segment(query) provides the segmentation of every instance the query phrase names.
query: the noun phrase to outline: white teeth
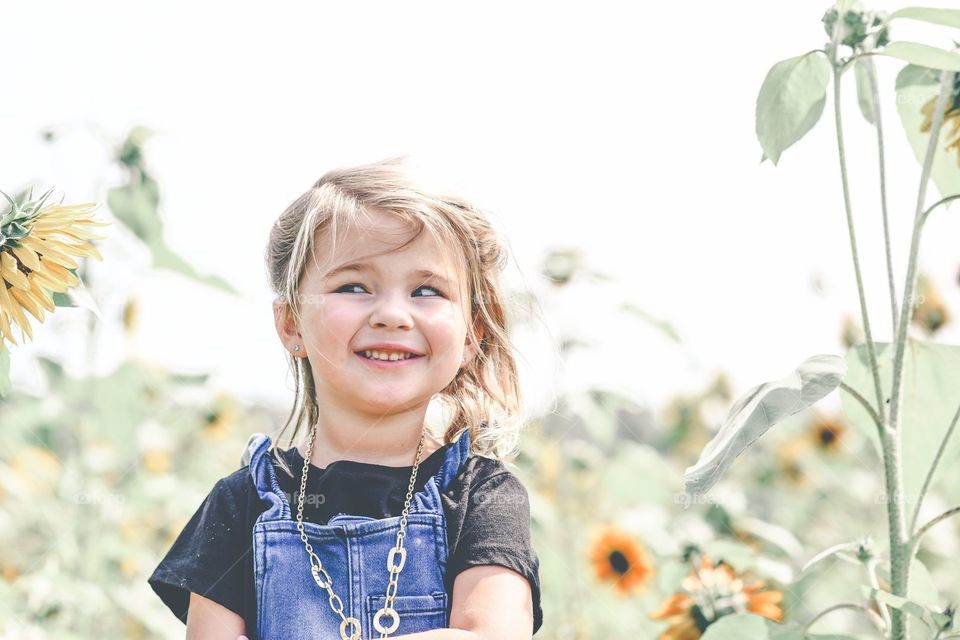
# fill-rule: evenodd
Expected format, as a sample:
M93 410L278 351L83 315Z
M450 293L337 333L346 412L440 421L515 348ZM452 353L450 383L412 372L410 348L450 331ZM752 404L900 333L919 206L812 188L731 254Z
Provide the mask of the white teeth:
M396 352L391 353L378 351L363 351L362 353L368 358L382 360L395 360L408 359L416 356L412 355L414 354L406 353L401 354Z

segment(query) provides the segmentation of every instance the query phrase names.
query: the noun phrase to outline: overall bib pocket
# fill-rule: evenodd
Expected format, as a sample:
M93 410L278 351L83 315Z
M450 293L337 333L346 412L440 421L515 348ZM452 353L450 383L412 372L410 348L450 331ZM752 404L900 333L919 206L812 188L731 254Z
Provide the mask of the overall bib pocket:
M398 596L394 598L393 608L399 615L400 620L397 629L389 635L395 635L433 629L448 628L447 611L448 595L444 592L436 592L428 595L418 595ZM371 638L379 638L380 634L374 626L374 618L376 614L385 604L385 595L368 595L366 618L363 626L365 632L369 629ZM395 620L388 615L383 615L380 621L383 628L390 629Z

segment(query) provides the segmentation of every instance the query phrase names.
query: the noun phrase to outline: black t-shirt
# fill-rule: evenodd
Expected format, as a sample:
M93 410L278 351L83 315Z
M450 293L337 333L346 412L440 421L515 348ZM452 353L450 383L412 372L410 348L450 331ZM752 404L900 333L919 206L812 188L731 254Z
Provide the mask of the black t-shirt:
M195 592L243 616L249 638L255 639L257 606L252 551L253 526L258 516L269 507L257 493L247 465L218 481L181 532L148 581L156 593L179 619L186 623L190 592ZM530 539L530 512L527 492L523 484L500 461L471 454L441 497L447 524L449 554L445 589L452 599L453 581L458 573L471 566L494 564L515 570L528 579L532 588L534 616L533 633L542 625L538 559ZM306 496L303 514L304 521L325 524L332 516L342 513L378 518L396 517L402 513L412 467L392 467L339 459L322 468L310 465ZM295 517L304 461L296 447L279 451L296 476L292 478L274 462L277 479ZM414 492L422 491L428 479L438 472L451 445L447 444L420 462Z

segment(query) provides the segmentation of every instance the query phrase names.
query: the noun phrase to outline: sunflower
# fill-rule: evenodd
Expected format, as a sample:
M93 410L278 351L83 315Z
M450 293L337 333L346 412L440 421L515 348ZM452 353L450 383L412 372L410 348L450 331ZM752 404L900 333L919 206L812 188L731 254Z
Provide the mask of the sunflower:
M81 282L74 271L79 267L75 257L90 256L102 260L102 256L90 241L103 238L92 233L83 226L102 226L110 223L94 221L89 214L99 205L92 203L65 206L60 204L43 206L52 189L35 202L28 197L20 204L1 191L10 205L9 211L0 214L0 348L7 339L16 346L12 331L13 324L18 325L22 334L33 340L32 329L24 313L24 309L40 322L44 321L45 311L52 311L56 308L51 293L64 293Z
M840 416L836 415L828 417L818 415L811 422L808 434L812 441L815 448L821 451L832 452L838 451L846 437L847 429L844 421Z
M591 548L590 556L597 579L604 582L612 582L617 594L625 597L635 590L644 590L655 573L647 551L635 538L613 526L609 526L602 531Z
M958 164L960 164L960 73L954 77L953 93L948 100L943 122L944 127L949 124L953 127L944 137L949 142L944 151L956 150L958 157ZM933 114L938 96L934 96L920 108L924 116L920 130L925 133L931 129L932 125Z
M667 619L671 624L657 640L698 640L709 625L725 615L752 612L780 623L783 613L778 603L784 598L781 592L774 590L761 591L765 581L759 580L747 585L731 566L722 560L715 563L703 554L700 558L700 568L690 573L681 583L682 592L676 593L666 598L659 608L648 615L653 620Z
M229 435L235 426L239 413L237 404L233 397L226 393L220 392L214 400L214 406L209 409L202 418L202 425L205 433L213 439L222 439Z
M921 276L918 283L919 294L919 303L913 310L912 322L923 330L928 336L932 336L945 324L950 320L949 312L939 294L927 278Z

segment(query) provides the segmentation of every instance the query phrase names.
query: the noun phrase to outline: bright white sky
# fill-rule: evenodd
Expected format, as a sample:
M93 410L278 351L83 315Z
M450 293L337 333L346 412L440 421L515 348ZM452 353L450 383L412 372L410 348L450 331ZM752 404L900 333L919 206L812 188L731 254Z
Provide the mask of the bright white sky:
M815 132L782 155L779 167L763 164L754 132L755 98L772 64L823 45L823 2L543 3L360 2L298 3L86 3L34 1L5 4L0 54L6 90L0 113L0 188L9 192L31 182L65 191L67 202L101 200L118 179L99 135L118 142L133 124L157 130L147 148L149 165L160 182L168 243L202 271L222 275L243 292L241 299L220 294L174 275L148 273L145 254L117 226L102 247L106 262L95 264L91 287L102 309L96 370L108 371L127 349L144 359L185 371L212 371L220 385L287 410L292 386L274 329L262 253L271 223L288 203L330 168L404 153L443 166L452 180L494 213L509 235L517 263L509 279L543 290L536 271L547 247L579 246L591 267L615 278L608 284L573 287L544 306L553 339L574 334L596 345L558 363L544 328L516 334L532 412L564 389L607 384L655 405L677 392L696 391L718 368L730 371L738 390L784 375L811 354L843 352L838 336L844 312L859 316L840 188L830 99ZM857 229L876 339L890 339L882 245L874 134L858 112L850 73L844 109ZM880 58L898 289L901 293L919 171L896 114L893 80L903 62ZM13 360L14 381L27 385L39 375L29 353L62 353L77 372L85 366L83 332L89 313L62 309ZM950 308L960 314L957 244L960 219L954 209L932 217L924 238L922 268L934 278ZM676 346L647 324L611 312L626 300L674 325L684 342ZM141 322L134 338L119 341L120 308L134 291L141 302ZM903 24L893 37L950 46L949 29ZM56 146L42 144L37 132L52 126L62 135ZM810 282L819 273L826 296L816 295ZM956 323L938 339L957 343ZM873 2L875 8L896 9L893 2Z

